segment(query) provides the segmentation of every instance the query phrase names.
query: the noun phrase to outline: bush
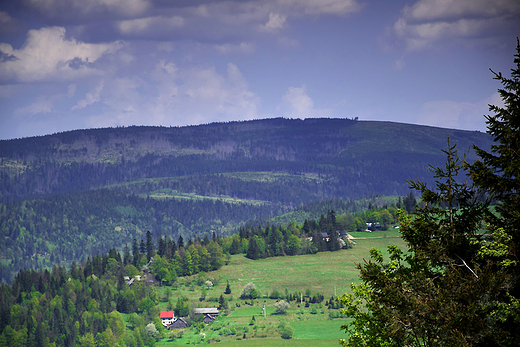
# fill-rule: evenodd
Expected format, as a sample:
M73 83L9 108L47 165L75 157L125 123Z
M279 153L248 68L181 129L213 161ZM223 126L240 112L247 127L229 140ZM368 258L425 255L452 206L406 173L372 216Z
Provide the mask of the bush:
M274 290L269 294L269 298L272 299L279 299L281 296L277 289Z
M275 314L285 314L290 307L290 304L284 300L280 300L282 301L279 301L274 304L275 310Z
M254 299L258 298L259 294L254 283L251 282L247 284L242 291L240 298L243 299Z
M285 326L282 331L281 337L284 339L291 339L293 336L293 329L289 326Z

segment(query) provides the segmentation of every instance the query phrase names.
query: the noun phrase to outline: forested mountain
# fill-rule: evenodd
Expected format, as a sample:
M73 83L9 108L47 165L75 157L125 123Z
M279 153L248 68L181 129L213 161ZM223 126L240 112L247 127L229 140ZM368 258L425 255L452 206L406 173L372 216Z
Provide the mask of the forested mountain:
M134 239L140 240L149 229L156 238L160 235L188 238L232 234L247 221L254 220L257 224L285 213L284 223L290 223L287 218L293 218L301 224L305 218L315 218L333 208L339 213L356 212L374 202L373 197L384 195L409 195L407 179L418 179L433 185L429 164L440 165L445 161L441 149L447 146L447 138L458 144L459 154L466 153L474 143L481 148L489 148L491 138L482 133L385 122L367 122L344 119L269 119L182 127L136 127L80 130L39 137L0 141L0 277L8 280L21 268L47 267L55 263L69 266L72 260L80 262L99 251L103 253L113 246L120 250ZM365 198L365 202L352 205L352 201ZM468 152L469 161L475 154Z
M404 178L429 177L428 164L437 165L442 157L441 148L445 148L447 137L459 145L459 151L467 152L473 143L486 148L491 144L488 135L481 133L385 122L369 122L344 119L280 119L274 119L168 128L164 127L135 127L80 130L39 137L0 141L1 198L3 202L49 194L85 191L113 184L148 178L191 176L236 172L280 172L294 174L314 174L318 179L313 182L323 186L333 186L334 194L341 188L341 196L360 197L372 193L390 195L406 193L407 187Z

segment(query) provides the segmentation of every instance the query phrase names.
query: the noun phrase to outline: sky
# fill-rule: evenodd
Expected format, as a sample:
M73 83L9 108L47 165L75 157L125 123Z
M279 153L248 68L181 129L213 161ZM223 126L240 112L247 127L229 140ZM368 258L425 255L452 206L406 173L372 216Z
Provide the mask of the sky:
M520 0L229 0L2 0L0 4L0 140L43 135L78 129L142 125L179 126L280 117L300 119L322 117L400 122L459 129L485 131L489 104L502 105L497 91L501 86L489 69L510 76L517 39L520 34Z

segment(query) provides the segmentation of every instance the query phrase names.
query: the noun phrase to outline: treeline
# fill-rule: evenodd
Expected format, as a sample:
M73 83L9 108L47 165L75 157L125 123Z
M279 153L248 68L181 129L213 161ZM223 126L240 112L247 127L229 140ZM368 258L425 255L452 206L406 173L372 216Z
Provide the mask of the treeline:
M155 344L155 339L147 334L145 323L157 320L158 312L155 306L158 302L157 293L154 287L145 285L144 281L136 281L130 288L123 279L123 275L138 271L131 265L125 266L118 256L114 258L107 254L103 256L95 256L84 266L73 266L69 273L64 267L56 266L51 270L22 270L15 278L11 287L3 283L0 287L0 346L114 346L119 343L128 346L151 346ZM126 331L126 325L120 312L139 314L129 317L134 330Z
M185 246L181 236L177 243L167 237L159 237L156 247L150 232L146 232L146 238L138 242L136 238L132 245L132 250L126 245L122 256L114 247L106 254L89 257L85 263L78 266L75 261L68 272L65 267L55 266L50 270L22 270L15 276L12 285L0 284L0 346L99 346L153 346L158 336L149 334L148 323L152 323L157 327L163 326L159 320L159 309L155 306L160 302L155 285L154 277L166 284L176 283L177 276L191 275L219 269L224 263L224 255L218 240L200 239L189 240ZM128 319L133 330L128 332L121 313L132 314ZM190 308L181 299L176 308L177 312L184 312Z
M155 185L155 189L170 188L185 192L197 191L201 194L217 194L241 197L253 195L262 200L298 205L321 199L339 197L360 198L368 192L376 192L380 195L391 195L404 194L408 189L405 179L412 179L410 171L429 180L431 175L427 170L426 159L437 163L438 157L425 154L406 154L407 162L401 162L404 154L396 152L366 154L361 157L322 157L316 154L319 159L291 160L260 157L245 157L239 154L235 157L221 159L205 154L194 154L182 156L147 154L133 161L123 159L115 163L103 163L74 162L65 164L43 159L41 163L34 165L17 165L24 168L22 172L5 172L13 168L8 165L0 171L0 203L24 199L32 199L48 195L77 193L120 183L156 178L177 178L176 182L164 182L164 186ZM320 180L286 180L254 182L231 178L220 174L229 172L280 172L298 175L308 173L318 176ZM150 193L134 185L126 193ZM373 169L385 167L384 172Z
M119 248L126 243L131 244L134 238L142 239L145 230L151 230L155 238L160 234L177 238L183 235L190 238L197 236L202 237L212 231L220 233L231 230L252 216L270 216L284 211L280 206L263 204L233 204L215 200L161 200L124 194L111 190L103 189L72 195L62 195L19 202L12 202L0 205L0 279L9 282L17 271L23 268L36 268L51 267L56 263L70 266L72 261L83 262L90 254L104 253L111 247Z
M238 234L223 238L219 241L225 253L234 254L244 253L249 259L256 259L277 256L308 254L327 251L336 251L342 248L351 248L350 242L346 239L346 232L374 230L387 230L390 225L398 222L394 212L399 208L414 210L416 200L412 193L403 199L399 198L398 202L389 206L376 207L370 205L368 210L353 213L345 212L339 215L333 210L329 210L326 215L322 214L318 220L312 219L306 219L303 224L298 224L294 221L287 225L272 226L268 224L264 227L249 226L240 228Z
M126 245L124 252L125 263L130 264L137 268L144 268L150 271L154 275L156 280L170 284L174 283L178 276L188 276L204 272L217 270L224 265L225 257L217 234L213 234L214 238L210 241L207 235L201 240L198 236L184 244L184 240L181 235L176 242L173 238L159 236L157 251L154 246L152 234L149 230L146 235L146 243L142 238L140 244L135 238L132 245L132 254Z
M289 208L277 203L229 203L214 199L190 200L170 199L153 199L144 194L126 194L124 190L101 189L70 195L57 195L50 197L0 204L0 279L9 283L19 270L25 268L51 268L55 264L70 266L72 261L84 262L89 255L99 252L102 254L112 247L122 250L121 245L143 237L145 230L150 230L155 238L161 235L169 235L176 240L181 236L188 238L211 236L213 232L221 236L237 232L240 225L253 226L266 225L273 216L281 216L274 219L271 224L289 224L294 220L298 224L303 224L304 220L317 218L331 208L339 213L348 212L352 214L368 208L370 204L377 204L377 198L357 201L336 199L325 200L302 206L290 213L285 214ZM190 187L205 186L208 194L219 192L218 183L209 178L206 185L200 177L195 177L188 180ZM157 193L174 194L170 189L177 188L173 180L164 180L163 184L172 184L171 188L153 191ZM262 193L248 193L244 187L243 198L262 199ZM242 187L239 180L227 178L230 186ZM283 201L283 195L292 196L289 190L281 189L278 194ZM146 189L154 189L165 185L155 186L153 182L148 182ZM340 227L348 231L351 224L350 219ZM389 219L376 215L375 222ZM244 221L251 220L251 216L257 217L248 224ZM287 184L291 188L295 187Z

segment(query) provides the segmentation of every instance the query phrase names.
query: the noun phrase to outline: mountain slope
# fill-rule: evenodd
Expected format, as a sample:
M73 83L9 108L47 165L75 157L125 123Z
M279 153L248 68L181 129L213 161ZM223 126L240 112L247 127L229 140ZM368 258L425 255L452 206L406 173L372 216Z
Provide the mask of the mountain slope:
M180 128L145 127L81 130L39 137L0 142L0 278L9 278L21 268L45 267L55 263L68 264L73 260L80 261L97 252L105 253L111 246L120 249L135 239L140 240L147 230L177 239L209 236L213 233L228 234L247 221L253 220L257 223L313 203L314 219L332 207L320 201L332 199L352 200L380 195L407 195L409 190L405 179L418 179L433 184L428 165L440 166L446 161L441 149L447 146L447 136L464 153L475 143L482 148L489 148L491 138L482 133L385 122L360 122L342 119L311 119L301 120L271 119L257 121L222 123Z
M0 172L2 184L0 201L75 191L84 191L113 184L147 178L191 176L232 172L251 172L260 171L313 174L332 179L334 184L348 187L340 196L357 197L367 194L403 194L408 189L404 179L420 177L429 181L428 164L441 164L444 158L440 148L446 148L447 136L464 153L474 144L486 149L490 143L489 135L481 133L386 122L367 122L344 119L307 119L303 120L270 119L254 121L223 123L177 128L153 127L138 127L80 130L46 136L14 140L0 141Z

